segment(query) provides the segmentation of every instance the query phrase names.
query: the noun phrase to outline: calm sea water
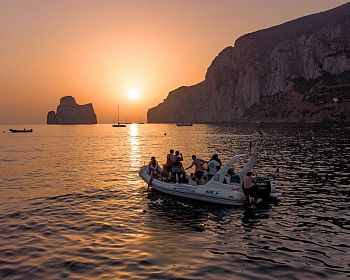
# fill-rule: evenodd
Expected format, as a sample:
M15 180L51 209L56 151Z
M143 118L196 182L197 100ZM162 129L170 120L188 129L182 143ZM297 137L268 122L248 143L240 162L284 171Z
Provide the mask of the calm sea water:
M342 279L350 277L350 188L349 184L350 164L350 130L313 127L195 125L191 127L177 127L173 125L142 125L132 124L125 128L113 128L109 125L63 126L35 125L33 134L12 134L7 132L8 126L0 126L0 155L0 279ZM266 207L248 210L243 207L227 207L179 199L152 191L147 192L147 185L138 177L138 169L154 155L163 163L169 148L179 149L185 157L184 165L189 165L192 153L206 160L214 153L218 153L223 161L235 154L247 151L250 134L261 128L267 135L260 145L260 157L256 168L257 174L270 176L274 185L284 193L281 200ZM238 163L237 168L245 162Z

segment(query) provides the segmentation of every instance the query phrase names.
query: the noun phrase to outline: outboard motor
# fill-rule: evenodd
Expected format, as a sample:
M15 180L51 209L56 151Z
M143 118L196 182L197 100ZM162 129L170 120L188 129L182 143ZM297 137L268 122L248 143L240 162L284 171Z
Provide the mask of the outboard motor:
M258 198L261 198L264 203L269 201L271 190L271 183L269 179L267 178L261 177L257 177L254 181L254 189Z

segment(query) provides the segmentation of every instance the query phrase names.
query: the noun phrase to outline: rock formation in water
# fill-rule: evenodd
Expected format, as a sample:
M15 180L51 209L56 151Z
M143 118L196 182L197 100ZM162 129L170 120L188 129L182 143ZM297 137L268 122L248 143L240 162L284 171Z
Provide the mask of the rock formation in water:
M47 124L56 124L57 120L56 122L56 115L55 111L49 111L47 115Z
M162 103L148 111L148 122L169 123L185 121L201 123L224 122L319 122L335 119L349 122L350 112L350 2L331 10L308 16L270 28L245 35L239 38L234 45L223 50L214 60L208 69L204 81L192 86L179 88L169 93L168 97Z
M47 124L96 124L97 120L96 115L94 111L92 103L81 105L77 104L74 97L70 96L65 96L60 99L60 103L57 107L57 114L53 111L49 111L47 117Z

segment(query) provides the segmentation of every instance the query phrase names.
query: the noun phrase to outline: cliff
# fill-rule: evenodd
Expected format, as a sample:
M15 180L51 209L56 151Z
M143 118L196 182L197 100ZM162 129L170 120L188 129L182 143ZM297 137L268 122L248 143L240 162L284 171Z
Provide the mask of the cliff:
M349 95L350 79L350 2L331 10L308 16L270 28L245 35L237 39L234 46L225 48L214 60L208 69L204 81L196 85L188 87L181 87L169 93L168 97L162 103L148 111L148 122L178 122L182 121L202 123L215 122L265 121L270 122L321 122L340 118L348 122L350 117Z
M74 97L70 96L65 96L60 99L60 103L57 107L57 114L53 111L49 111L47 117L47 124L96 124L97 120L96 115L94 111L92 103L81 105L77 104Z

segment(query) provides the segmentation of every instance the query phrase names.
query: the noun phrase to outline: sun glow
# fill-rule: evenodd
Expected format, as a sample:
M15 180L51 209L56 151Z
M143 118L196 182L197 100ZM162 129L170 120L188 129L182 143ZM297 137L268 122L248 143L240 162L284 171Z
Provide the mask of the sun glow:
M135 88L130 88L127 93L129 99L133 100L137 100L140 96L140 92L139 89Z

